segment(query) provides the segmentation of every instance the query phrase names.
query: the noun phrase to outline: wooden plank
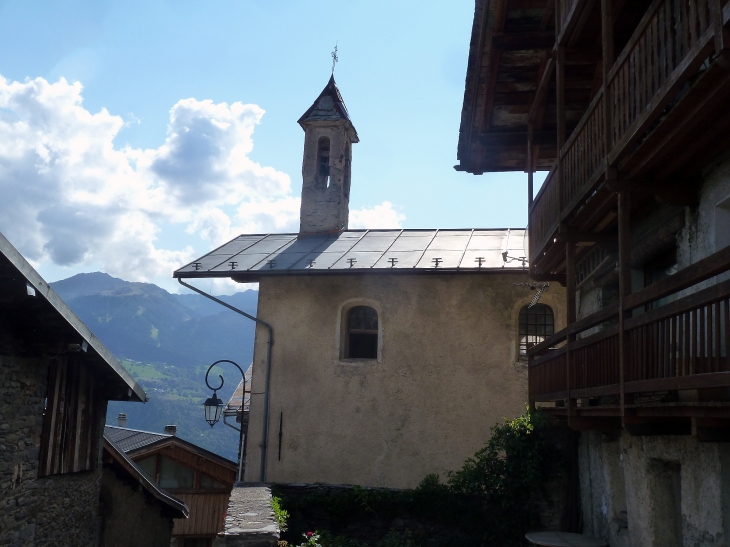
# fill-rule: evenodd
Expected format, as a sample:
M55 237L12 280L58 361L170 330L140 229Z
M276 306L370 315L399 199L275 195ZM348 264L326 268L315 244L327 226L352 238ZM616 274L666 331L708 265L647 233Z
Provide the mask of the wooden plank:
M492 37L492 46L497 49L504 51L515 51L541 49L552 49L555 43L555 36L553 32L549 31L531 31L533 32L510 33L495 33Z
M690 390L717 387L730 387L730 372L717 372L715 373L701 373L683 377L681 376L666 378L659 378L628 382L625 385L625 393L646 393L664 391Z
M730 247L727 247L679 271L675 274L651 285L627 297L624 303L626 310L634 309L706 280L730 269Z

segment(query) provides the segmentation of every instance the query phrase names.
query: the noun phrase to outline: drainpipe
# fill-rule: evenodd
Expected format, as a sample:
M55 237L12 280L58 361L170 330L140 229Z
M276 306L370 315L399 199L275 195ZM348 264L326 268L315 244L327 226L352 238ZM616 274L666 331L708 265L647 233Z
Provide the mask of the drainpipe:
M246 313L214 297L191 285L186 283L179 277L178 282L182 285L207 298L212 300L225 307L267 328L268 337L266 361L266 373L264 399L264 412L262 432L262 446L260 472L260 482L265 484L268 429L269 403L270 371L271 369L271 352L273 344L273 330L272 326L256 317Z

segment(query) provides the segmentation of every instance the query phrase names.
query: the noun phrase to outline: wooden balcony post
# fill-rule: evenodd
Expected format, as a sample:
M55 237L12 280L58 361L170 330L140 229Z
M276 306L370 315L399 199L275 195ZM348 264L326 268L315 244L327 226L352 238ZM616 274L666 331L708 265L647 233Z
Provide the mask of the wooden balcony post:
M613 116L613 105L610 82L609 81L609 74L615 60L613 32L613 20L614 20L612 0L601 0L602 40L602 62L603 82L604 104L604 142L606 161L606 167L608 167L607 157L612 148L613 134L612 130Z
M528 123L527 130L527 135L528 139L527 146L527 159L528 189L528 216L533 203L534 195L533 165L533 127L532 123Z
M713 29L714 29L714 38L715 52L718 54L722 53L728 46L726 42L723 27L723 19L722 6L723 2L720 0L710 0L710 5Z
M555 71L556 75L557 127L557 173L558 193L558 203L557 218L560 220L562 209L565 203L565 198L564 194L565 190L563 180L564 180L562 160L562 150L565 144L566 134L565 105L565 46L557 45L556 67Z
M618 222L619 256L619 372L621 416L625 416L626 395L625 390L625 385L628 374L629 358L628 335L626 331L625 322L631 316L625 305L626 298L631 294L631 241L630 218L630 194L628 189L624 188L618 192Z
M576 322L576 304L575 249L574 243L569 240L566 243L566 322L568 327ZM571 389L574 387L575 383L572 373L572 361L571 344L575 339L575 335L569 334L566 339L566 341L567 393L566 407L568 418L568 424L570 425L571 418L574 414L574 408L575 404L571 394Z

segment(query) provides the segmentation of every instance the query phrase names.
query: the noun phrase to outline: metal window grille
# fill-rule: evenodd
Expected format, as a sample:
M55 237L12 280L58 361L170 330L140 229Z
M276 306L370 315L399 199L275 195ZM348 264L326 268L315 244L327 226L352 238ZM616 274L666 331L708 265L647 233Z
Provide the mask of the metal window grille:
M552 310L548 305L542 304L538 304L529 309L526 305L520 310L519 319L519 356L526 357L529 348L540 343L550 336L554 334L554 315Z

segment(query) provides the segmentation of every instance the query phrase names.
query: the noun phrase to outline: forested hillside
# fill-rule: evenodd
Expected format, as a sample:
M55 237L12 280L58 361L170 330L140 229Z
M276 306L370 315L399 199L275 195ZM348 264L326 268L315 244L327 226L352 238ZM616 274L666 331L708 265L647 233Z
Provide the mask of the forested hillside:
M211 429L204 420L202 402L211 394L204 382L205 369L213 362L220 359L234 360L245 370L251 363L253 349L254 327L251 321L197 294L174 295L152 284L129 282L98 272L78 275L52 284L53 288L124 365L146 391L149 400L146 404L111 402L107 414L107 423L115 426L118 413L126 412L129 428L161 432L166 424L177 424L179 436L233 460L237 457L237 432L220 423ZM256 314L257 291L251 290L218 298L250 314ZM227 382L218 395L226 402L240 380L240 373L229 365L219 370Z

